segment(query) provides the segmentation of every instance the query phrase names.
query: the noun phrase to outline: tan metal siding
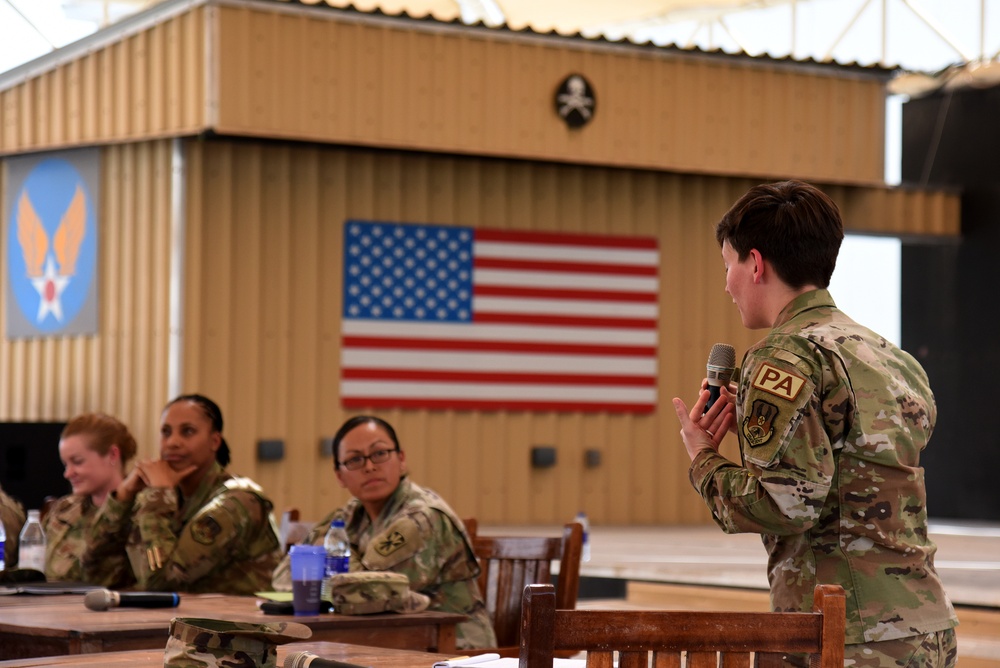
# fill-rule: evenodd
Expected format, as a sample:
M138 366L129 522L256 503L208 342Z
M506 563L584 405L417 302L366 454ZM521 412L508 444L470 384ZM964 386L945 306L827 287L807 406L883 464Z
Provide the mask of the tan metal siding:
M65 420L84 411L106 411L127 423L139 441L140 457L158 454L157 440L159 412L166 399L170 214L170 142L162 141L104 148L101 161L101 201L98 224L100 238L98 250L98 335L10 341L4 336L0 342L0 421ZM0 291L0 328L6 331L7 290ZM5 253L0 268L6 274Z
M184 391L203 391L217 400L225 411L227 437L234 452L233 470L254 476L281 506L298 505L307 518L316 518L347 498L333 475L331 459L319 456L319 439L332 435L346 416L338 397L343 222L353 218L576 232L651 235L660 239L661 263L659 410L654 415L389 410L379 412L397 426L414 479L441 492L459 513L498 523L550 523L563 521L583 507L600 523L703 523L708 516L686 480L687 463L669 399L677 395L689 400L702 377L711 343L724 340L744 351L761 333L745 331L724 289L724 274L713 232L715 221L755 180L413 153L219 140L188 142L189 181L186 289ZM958 222L956 196L837 186L828 189L842 204L854 229L939 231ZM280 463L256 463L255 442L263 438L284 438L287 457ZM527 466L532 445L557 446L558 467L534 472ZM584 451L590 447L603 452L601 467L584 468ZM738 459L734 443L725 454Z
M584 508L601 524L706 522L707 514L686 481L687 465L669 399L676 394L688 400L701 377L710 344L724 340L743 350L754 341L723 291L723 271L711 230L719 215L752 183L789 174L827 184L881 182L883 91L877 80L736 61L668 56L657 52L375 20L332 20L333 14L285 14L257 9L207 6L193 9L0 92L0 154L79 144L120 143L103 149L100 336L0 343L0 419L64 419L84 410L106 410L124 419L137 435L144 456L156 453L159 413L167 393L171 151L169 141L121 142L214 129L239 135L302 139L341 146L202 140L186 141L188 187L182 375L183 391L202 391L217 400L225 412L235 471L252 475L281 506L296 505L313 519L346 499L318 446L345 418L338 396L343 221L350 217L506 228L653 235L661 242L659 411L647 416L566 413L383 411L400 433L415 480L439 490L459 512L492 523L556 523ZM828 184L851 230L883 234L958 235L959 199L953 194ZM552 112L554 86L573 71L584 73L598 89L598 117L584 131L568 131ZM532 445L555 445L560 453L556 469L532 472L527 463ZM284 438L287 455L280 463L257 463L254 444L261 438ZM602 451L603 465L587 470L582 457L588 447Z
M407 22L379 21L320 11L290 13L285 5L274 8L224 6L218 8L220 68L218 133L293 138L303 140L704 173L782 177L789 175L832 183L881 184L883 177L884 84L876 77L817 68L792 70L787 64L681 55L674 52L609 46L577 40L557 40ZM597 109L593 122L581 130L568 130L553 109L558 84L573 71L585 75L596 89Z
M197 8L94 51L0 92L0 155L84 144L124 141L194 133L205 127L206 76L204 8Z

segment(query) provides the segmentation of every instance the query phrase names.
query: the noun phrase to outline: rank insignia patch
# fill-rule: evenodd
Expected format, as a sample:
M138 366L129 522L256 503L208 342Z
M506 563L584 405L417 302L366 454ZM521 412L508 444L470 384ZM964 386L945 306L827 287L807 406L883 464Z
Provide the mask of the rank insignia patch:
M762 400L758 399L753 402L751 413L744 418L742 428L743 434L747 442L752 448L765 444L772 436L774 432L773 423L779 412L777 407Z
M753 387L762 390L787 401L793 401L799 393L805 383L805 379L795 374L783 370L766 363L764 363L757 372L752 383Z
M383 556L388 556L402 547L406 544L406 538L398 531L392 531L375 546L376 552Z

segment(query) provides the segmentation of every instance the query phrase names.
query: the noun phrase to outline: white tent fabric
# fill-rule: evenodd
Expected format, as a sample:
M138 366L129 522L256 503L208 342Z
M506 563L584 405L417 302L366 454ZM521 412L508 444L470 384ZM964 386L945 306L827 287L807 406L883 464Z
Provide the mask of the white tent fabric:
M988 11L986 0L444 0L260 0L330 6L441 20L573 35L714 50L864 65L876 64L927 73L945 72L943 76L909 78L912 92L925 87L936 88L946 81L995 82L1000 54L1000 12ZM13 50L22 36L45 38L21 63L67 42L54 35L53 7L67 20L90 21L95 29L159 2L155 0L0 0L0 70L6 69L3 51Z

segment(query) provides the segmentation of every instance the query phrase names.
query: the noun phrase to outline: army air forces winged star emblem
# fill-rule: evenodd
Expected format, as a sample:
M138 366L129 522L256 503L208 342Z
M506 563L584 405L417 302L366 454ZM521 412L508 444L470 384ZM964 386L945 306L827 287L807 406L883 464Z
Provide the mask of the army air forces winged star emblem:
M86 333L87 324L82 331L80 322L93 317L95 298L93 280L95 275L96 253L95 203L90 194L93 186L81 172L74 159L48 158L16 168L12 163L11 172L25 172L23 179L10 191L9 224L7 234L8 283L13 301L7 312L17 314L18 334L31 336L40 333ZM73 322L80 313L88 313L81 321ZM8 332L13 331L8 320Z
M60 323L64 318L60 296L75 272L76 262L86 229L85 197L82 189L78 184L75 193L53 237L52 246L53 253L49 254L49 237L26 191L22 191L18 202L17 233L29 279L39 295L39 306L36 318L41 323L49 313ZM58 272L54 260L58 263Z

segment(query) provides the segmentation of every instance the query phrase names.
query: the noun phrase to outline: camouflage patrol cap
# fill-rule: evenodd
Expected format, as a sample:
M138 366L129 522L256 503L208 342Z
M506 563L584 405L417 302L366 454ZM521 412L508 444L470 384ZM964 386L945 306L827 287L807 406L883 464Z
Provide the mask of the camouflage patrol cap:
M427 609L431 599L425 595L410 590L407 575L385 571L359 571L338 574L332 577L330 583L330 591L334 610L339 614L357 615L387 612L419 612Z
M312 633L310 628L302 624L287 622L263 624L196 618L174 618L171 622L164 657L164 668L228 668L238 666L242 668L277 668L277 658L276 645L308 639Z

